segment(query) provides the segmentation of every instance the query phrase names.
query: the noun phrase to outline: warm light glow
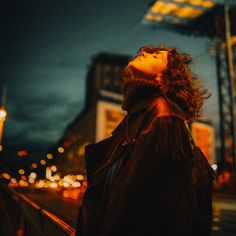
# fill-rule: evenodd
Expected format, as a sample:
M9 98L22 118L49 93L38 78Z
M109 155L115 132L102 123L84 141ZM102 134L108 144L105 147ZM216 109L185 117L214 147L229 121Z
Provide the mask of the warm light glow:
M199 122L193 122L191 126L191 132L194 140L198 147L199 146L200 147L207 159L211 165L216 163L215 150L215 128L211 125L206 124Z
M29 177L28 181L31 185L32 184L35 182L35 179L30 176Z
M18 172L19 174L24 175L25 173L26 172L22 169L19 169Z
M217 169L217 164L212 164L211 167L214 168L212 169L216 171Z
M161 21L164 19L162 17L157 15L155 16L149 13L148 13L143 17L147 20L152 21Z
M67 187L65 188L69 187L69 183L65 182L63 183L63 187Z
M47 157L48 159L52 159L53 157L53 155L49 153L48 152Z
M185 24L189 22L191 20L198 17L203 14L211 8L214 7L215 3L209 0L164 0L156 0L144 16L144 20L155 22L155 21L160 22L175 24Z
M74 182L74 179L72 175L68 175L64 176L63 180L68 183L71 184Z
M63 193L63 197L68 198L70 196L69 192L64 190Z
M0 108L0 120L3 121L6 119L7 113L5 109L4 108Z
M29 186L28 182L24 181L25 180L20 180L19 183L20 186L23 187L28 187Z
M179 9L178 10L173 12L173 15L181 18L195 18L199 16L203 13L201 10L195 9L191 7L183 7Z
M212 229L214 232L222 230L220 229L222 228L216 225L214 225L213 227L212 225ZM215 221L215 220L214 219L214 221Z
M57 188L58 186L59 185L55 182L53 182L49 184L49 187L52 188Z
M171 12L180 8L179 6L173 3L167 3L160 1L156 1L153 6L152 6L150 10L152 14L153 13L156 13L166 15L166 14L170 14Z
M42 159L43 160L40 160L41 165L46 165L46 161Z
M2 174L3 178L8 179L12 178L11 177L8 173L4 173Z
M32 168L37 168L37 164L35 163L33 163L32 166Z
M72 187L77 188L81 186L81 183L79 182L74 182L73 184L72 182Z
M0 153L3 149L3 146L1 144L0 147Z
M230 45L232 46L236 44L236 36L231 36L231 37L229 41ZM226 47L227 45L226 41L225 43L224 41L220 46L222 49Z
M51 168L52 171L55 172L57 171L57 167L54 165L52 165Z
M64 152L64 148L62 147L58 147L58 149L57 149L59 153L63 153Z
M22 154L21 151L18 151L18 156L20 156L21 158Z
M15 178L11 178L11 180L9 184L9 186L14 187L18 187L18 183L16 179Z
M69 190L64 190L63 193L63 197L66 198L78 199L80 197L82 193L79 189L67 189Z
M49 179L50 179L50 178L52 174L51 168L49 167L47 167L46 170L46 178Z
M54 176L52 176L48 179L53 182L56 180Z
M214 6L215 4L214 2L205 0L174 0L174 2L187 3L195 6L199 6L207 8L210 8Z
M57 174L55 175L54 176L55 180L58 181L60 180L60 176Z
M84 179L84 176L82 175L76 175L76 179L80 181Z
M37 175L35 172L31 172L30 176L32 177L30 178L36 179Z
M41 180L39 181L35 184L36 189L37 188L43 188L45 186L45 182L43 180Z
M13 180L13 183L12 180L9 184L10 187L18 187L19 186L18 182Z
M45 181L44 188L48 188L50 183L48 180L46 183Z
M11 181L11 183L17 183L17 180L14 178L12 178Z
M78 155L80 156L84 156L84 155L85 151L84 153L85 150L83 145L80 145L78 148Z
M21 177L22 180L26 181L26 177L27 176L23 175Z
M62 179L60 179L58 183L60 185L58 186L63 186L64 180Z

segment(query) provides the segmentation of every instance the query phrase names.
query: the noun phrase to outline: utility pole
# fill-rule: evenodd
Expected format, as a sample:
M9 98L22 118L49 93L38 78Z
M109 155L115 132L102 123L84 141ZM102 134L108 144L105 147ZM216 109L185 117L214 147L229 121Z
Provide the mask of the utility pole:
M232 135L233 136L232 143L232 152L233 166L235 169L236 149L236 136L235 132L236 120L236 96L235 92L236 88L236 82L234 66L233 61L232 45L231 38L231 25L229 11L229 6L227 5L228 1L226 0L225 1L224 9L225 21L226 47L227 53L228 67L230 83L230 91L231 107L232 105L231 112L231 117L232 123L231 121Z

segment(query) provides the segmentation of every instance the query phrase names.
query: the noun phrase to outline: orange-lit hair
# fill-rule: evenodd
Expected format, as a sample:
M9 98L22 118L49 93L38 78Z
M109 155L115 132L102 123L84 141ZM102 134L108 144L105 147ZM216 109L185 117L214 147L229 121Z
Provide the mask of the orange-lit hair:
M203 87L198 76L193 74L190 69L190 66L192 59L191 55L186 53L179 53L178 49L175 47L168 48L163 45L159 46L161 47L147 46L141 47L138 51L138 55L144 51L148 53L152 53L157 52L161 50L168 50L168 63L167 70L163 72L163 85L164 83L162 94L170 99L179 105L181 109L185 112L188 121L192 121L197 117L201 116L201 109L203 104L203 100L209 98L211 95L209 91Z

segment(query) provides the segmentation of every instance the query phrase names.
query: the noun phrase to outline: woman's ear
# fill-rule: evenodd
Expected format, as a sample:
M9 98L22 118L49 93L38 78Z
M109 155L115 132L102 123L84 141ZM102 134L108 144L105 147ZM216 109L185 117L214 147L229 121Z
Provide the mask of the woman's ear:
M163 76L162 74L158 74L155 79L155 81L158 85L160 89L162 92L162 93L166 93L169 89L169 83L168 81L164 81Z
M163 84L163 77L162 73L161 73L157 74L157 75L155 79L157 82L161 84L162 82Z

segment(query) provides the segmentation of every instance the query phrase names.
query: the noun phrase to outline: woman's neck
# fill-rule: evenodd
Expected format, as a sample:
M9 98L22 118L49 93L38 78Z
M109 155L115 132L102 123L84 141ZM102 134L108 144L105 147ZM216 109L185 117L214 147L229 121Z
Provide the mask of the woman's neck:
M122 108L128 112L132 109L132 107L136 105L146 99L149 98L162 95L160 89L158 85L155 81L140 78L138 79L134 78L136 79L126 79L123 84L123 90L124 96L122 106Z

